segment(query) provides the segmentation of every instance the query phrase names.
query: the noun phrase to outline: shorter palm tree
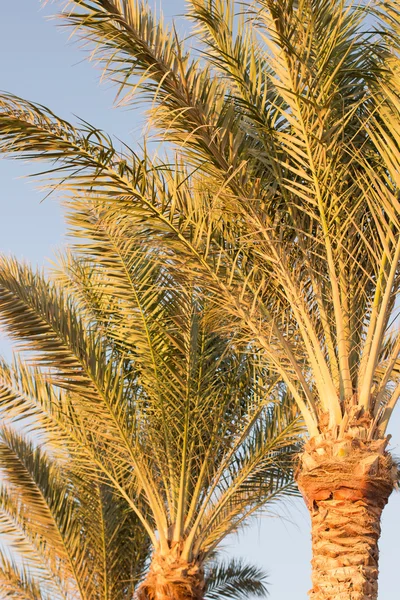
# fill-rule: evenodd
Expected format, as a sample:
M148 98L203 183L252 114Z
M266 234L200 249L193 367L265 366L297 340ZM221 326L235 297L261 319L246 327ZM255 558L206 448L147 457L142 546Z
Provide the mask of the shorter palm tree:
M0 469L3 477L0 492L0 597L27 600L109 600L132 600L136 585L142 577L149 562L150 552L149 539L139 521L123 499L108 486L90 477L82 479L79 466L67 454L54 456L46 445L35 446L25 433L17 433L12 429L2 428L0 435ZM245 599L250 593L260 598L266 595L266 577L261 569L235 560L223 564L214 557L206 567L205 598L212 600L227 598Z
M0 375L5 388L1 404L9 418L18 419L22 415L31 430L44 432L54 451L67 452L74 467L70 476L82 486L86 502L93 501L87 486L93 480L106 498L98 500L93 515L109 500L114 517L122 528L121 511L128 509L136 527L140 522L153 548L149 569L137 593L139 598L204 599L207 579L207 564L224 538L237 529L250 514L278 498L294 492L292 462L301 426L297 413L254 351L234 336L213 333L212 316L216 299L204 293L199 282L174 276L177 265L166 250L165 257L154 251L153 241L134 235L139 224L126 213L109 209L90 196L70 202L67 219L77 240L76 249L62 257L50 281L17 261L4 258L0 260L0 319L8 332L28 354L34 370L20 364L11 379L21 388L16 394L15 386L4 384L11 376ZM81 560L74 559L71 567L85 569L84 582L89 587L99 582L91 575L90 563L96 559L91 546L82 545ZM133 586L137 572L128 560L125 583ZM104 598L118 598L103 575ZM85 587L80 597L91 598ZM104 517L93 517L97 525ZM129 598L130 589L120 592Z

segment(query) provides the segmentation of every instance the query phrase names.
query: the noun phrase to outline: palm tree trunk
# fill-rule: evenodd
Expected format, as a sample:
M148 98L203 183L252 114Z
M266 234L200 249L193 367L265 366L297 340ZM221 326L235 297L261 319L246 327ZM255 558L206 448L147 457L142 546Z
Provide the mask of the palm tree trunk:
M181 559L176 548L171 550L170 554L166 555L156 551L153 555L149 571L137 594L138 600L203 600L205 587L204 574L201 563L195 561L191 563L189 563Z
M382 511L393 489L396 478L397 470L389 453L385 449L389 439L366 441L365 430L358 430L357 438L350 434L339 440L330 432L319 435L308 442L301 457L297 477L297 482L310 511L312 524L312 588L309 593L310 600L377 600L378 588L378 561L379 557L378 542L380 535L380 522Z

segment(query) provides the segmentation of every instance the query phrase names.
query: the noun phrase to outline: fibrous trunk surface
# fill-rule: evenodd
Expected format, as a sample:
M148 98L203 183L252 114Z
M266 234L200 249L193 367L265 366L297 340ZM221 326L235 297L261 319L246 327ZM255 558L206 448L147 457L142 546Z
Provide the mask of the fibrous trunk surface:
M324 433L310 440L305 447L297 474L297 482L310 511L312 524L312 588L309 593L310 600L378 600L378 540L380 536L380 522L382 511L394 487L397 471L390 454L386 451L387 439L369 441L348 436L338 440L330 433Z
M178 552L171 550L171 554L161 554L159 551L154 553L148 575L140 587L137 594L138 600L203 600L204 596L204 575L201 563L195 562L190 563L181 559Z

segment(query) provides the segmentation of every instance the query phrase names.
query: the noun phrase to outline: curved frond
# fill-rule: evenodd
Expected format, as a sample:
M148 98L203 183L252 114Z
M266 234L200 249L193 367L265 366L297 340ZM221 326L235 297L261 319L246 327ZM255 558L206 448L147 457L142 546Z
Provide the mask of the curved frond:
M206 582L206 589L205 598L211 600L233 599L238 600L244 600L251 596L263 598L268 597L267 575L262 569L249 564L239 559L235 559L221 563L217 562L207 567Z
M21 600L50 600L49 596L43 595L39 582L23 567L9 560L3 554L1 558L0 575L0 591L4 600L8 599Z

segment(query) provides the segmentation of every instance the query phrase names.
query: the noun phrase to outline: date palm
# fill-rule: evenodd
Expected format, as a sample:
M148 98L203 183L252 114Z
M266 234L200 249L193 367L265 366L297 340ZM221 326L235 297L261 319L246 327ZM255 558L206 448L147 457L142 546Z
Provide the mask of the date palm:
M138 519L125 502L110 486L86 473L83 479L80 463L73 460L67 452L54 454L54 448L42 441L39 446L37 432L34 445L29 439L28 432L23 433L3 427L0 440L0 468L3 476L0 494L0 542L1 546L0 591L2 598L20 598L24 600L52 600L95 599L132 600L136 585L146 570L150 555L149 539ZM206 565L205 598L215 600L227 597L240 599L252 594L260 598L266 595L265 575L261 570L237 560L222 564L214 558ZM32 381L32 375L26 367L16 364L13 369L2 365L2 399L10 398L11 394L24 398ZM36 375L35 385L39 385L43 394L43 384Z
M73 198L67 208L67 217L76 247L62 256L50 279L13 259L0 259L0 319L9 335L28 353L28 359L36 365L30 380L26 370L14 379L22 382L26 398L6 389L2 404L6 418L26 420L31 431L44 432L53 448L67 451L76 466L74 472L85 484L93 479L112 491L145 532L153 548L149 570L136 592L138 599L202 599L206 589L207 562L213 557L221 541L262 505L293 492L292 456L297 449L300 419L258 354L237 336L213 332L212 308L216 300L188 277L182 282L173 275L178 271L173 256L153 247L153 238L136 236L139 223L128 218L123 211L105 208L96 197ZM79 558L89 570L92 552L83 545ZM116 599L119 594L108 585L100 597ZM127 558L116 527L114 543L120 546L121 562ZM245 570L237 576L244 586L239 596L247 593ZM95 592L81 592L83 600L97 597ZM129 598L132 591L123 589L120 597ZM85 574L90 586L99 582ZM118 510L114 518L123 526Z
M387 450L389 421L400 393L399 335L396 300L399 287L400 228L398 191L400 166L399 35L400 6L397 0L364 3L340 0L258 0L237 4L232 0L190 0L188 14L195 26L195 41L188 50L175 30L154 19L147 3L134 0L73 0L62 15L94 47L110 78L118 82L120 103L150 100L149 124L167 143L167 152L178 151L173 167L138 159L129 149L119 153L107 136L84 124L77 130L44 109L12 97L3 97L0 127L4 150L21 157L55 160L54 179L49 185L66 189L75 198L90 194L106 209L123 212L134 228L136 239L147 239L150 231L161 255L171 253L182 276L196 278L218 299L211 312L214 331L236 334L275 372L302 412L309 436L296 476L311 515L313 543L313 600L360 600L377 598L379 519L396 480L396 468Z

